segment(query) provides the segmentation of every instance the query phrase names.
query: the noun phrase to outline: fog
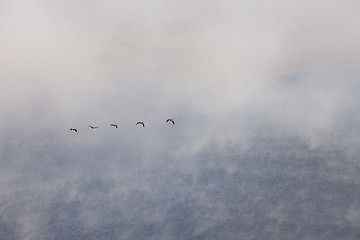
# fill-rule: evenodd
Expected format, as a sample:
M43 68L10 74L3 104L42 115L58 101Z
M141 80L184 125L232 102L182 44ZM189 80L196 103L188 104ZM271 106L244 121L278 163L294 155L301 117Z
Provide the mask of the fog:
M360 3L349 0L287 1L283 0L261 1L202 1L143 1L49 1L37 0L0 1L0 123L2 127L0 134L0 239L260 239L358 239L360 235L359 173L360 81L360 34L356 27L360 21ZM135 126L137 121L144 121L147 127ZM176 124L164 123L173 116ZM87 125L100 126L93 132ZM111 122L118 124L119 128L110 127ZM78 132L71 132L69 128L76 128Z

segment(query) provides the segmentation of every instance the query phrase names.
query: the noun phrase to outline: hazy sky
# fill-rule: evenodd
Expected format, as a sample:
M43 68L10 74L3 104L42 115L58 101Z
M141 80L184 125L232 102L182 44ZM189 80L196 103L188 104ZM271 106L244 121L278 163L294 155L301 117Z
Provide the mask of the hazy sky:
M360 209L360 96L360 31L360 2L353 0L273 0L269 1L201 0L164 1L130 0L88 1L2 0L0 4L0 123L2 127L0 134L0 239L267 239L360 239ZM174 117L176 125L164 124L168 117ZM136 121L145 121L146 128L135 126ZM92 132L88 124L101 126ZM111 128L109 123L118 123L119 129ZM78 133L70 132L69 128L78 128Z

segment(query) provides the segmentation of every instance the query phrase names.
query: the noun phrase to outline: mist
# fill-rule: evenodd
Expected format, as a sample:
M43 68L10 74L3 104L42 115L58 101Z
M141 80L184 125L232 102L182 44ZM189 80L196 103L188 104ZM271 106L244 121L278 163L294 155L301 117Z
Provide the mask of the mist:
M358 239L360 235L359 173L360 81L360 34L356 27L360 21L360 3L351 0L287 1L282 0L262 1L162 1L50 1L35 0L15 1L0 1L0 123L2 127L0 134L0 239L277 239ZM144 121L147 127L135 126L137 121ZM169 118L174 118L176 124L164 123ZM100 126L94 132L88 125ZM110 127L111 122L118 124L119 128ZM78 132L71 132L69 128L76 128Z

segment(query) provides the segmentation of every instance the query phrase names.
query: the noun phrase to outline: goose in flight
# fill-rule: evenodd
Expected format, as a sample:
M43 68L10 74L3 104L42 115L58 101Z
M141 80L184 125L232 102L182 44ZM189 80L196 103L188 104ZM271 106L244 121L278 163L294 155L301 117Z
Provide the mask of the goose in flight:
M71 131L77 132L77 129L73 128L70 128L70 132Z
M171 119L167 119L166 122L166 123L171 122L175 125L175 123L173 119L174 118L169 118Z
M141 124L144 128L145 126L144 122L137 122L136 125Z
M97 126L93 126L89 125L89 127L93 130L95 130L99 127Z
M116 124L111 124L112 127L118 128L118 125Z

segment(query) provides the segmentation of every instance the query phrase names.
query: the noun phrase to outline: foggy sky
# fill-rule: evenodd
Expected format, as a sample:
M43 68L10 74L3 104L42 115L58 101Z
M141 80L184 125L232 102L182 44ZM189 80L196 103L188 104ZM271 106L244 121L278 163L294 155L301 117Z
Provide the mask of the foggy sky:
M283 0L261 1L220 1L216 0L152 1L54 1L32 0L8 1L0 1L0 123L2 127L0 134L0 239L275 239L358 239L360 235L359 144L360 34L356 27L360 21L360 3L351 0L287 1ZM168 117L174 117L176 125L164 124ZM135 126L136 121L145 121L146 128ZM101 126L95 131L91 131L88 124ZM109 123L118 123L119 129L111 128ZM70 132L68 128L78 128L78 133Z

